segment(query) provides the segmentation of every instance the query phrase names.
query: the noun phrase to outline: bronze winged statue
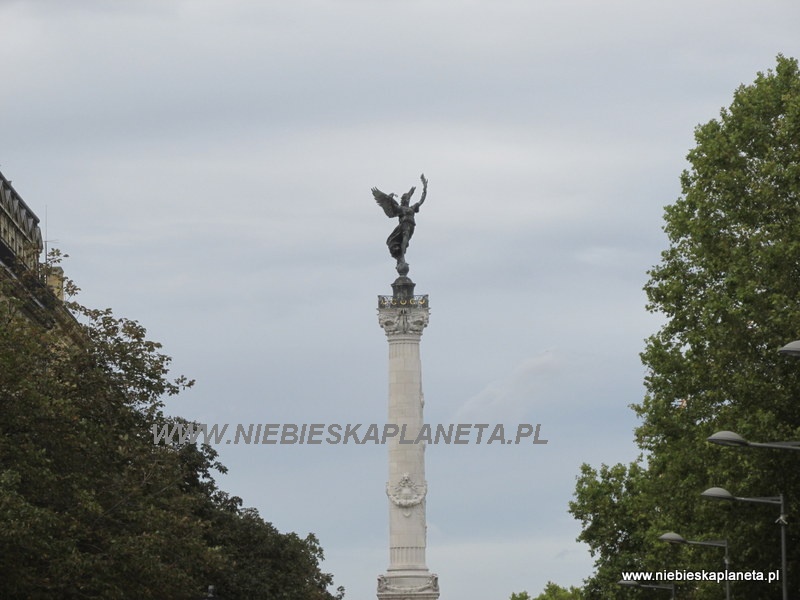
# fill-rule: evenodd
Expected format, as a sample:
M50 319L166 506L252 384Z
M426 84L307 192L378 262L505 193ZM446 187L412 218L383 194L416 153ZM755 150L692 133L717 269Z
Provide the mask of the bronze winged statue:
M416 190L415 186L403 194L398 204L395 193L386 194L374 186L371 190L376 201L381 207L389 218L399 217L399 222L386 241L391 256L397 260L397 272L402 276L407 275L409 267L405 260L405 254L415 229L415 219L414 215L418 212L426 197L428 181L422 173L420 178L423 184L423 190L420 200L416 203L410 206L410 200Z

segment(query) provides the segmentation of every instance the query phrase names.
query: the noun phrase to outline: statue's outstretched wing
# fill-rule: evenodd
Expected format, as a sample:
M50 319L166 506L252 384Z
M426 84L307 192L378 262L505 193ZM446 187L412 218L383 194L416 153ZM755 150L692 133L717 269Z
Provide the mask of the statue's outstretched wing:
M384 211L387 216L391 218L398 216L400 213L400 208L398 202L394 199L395 194L385 194L374 186L371 191L377 203Z

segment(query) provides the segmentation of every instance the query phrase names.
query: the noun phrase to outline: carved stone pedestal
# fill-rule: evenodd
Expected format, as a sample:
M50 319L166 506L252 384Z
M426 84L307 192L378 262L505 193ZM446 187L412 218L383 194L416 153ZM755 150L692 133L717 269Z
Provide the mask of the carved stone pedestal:
M402 275L395 283L393 296L379 296L379 323L386 334L389 345L389 400L387 424L397 424L400 433L388 441L389 475L386 491L389 502L389 566L386 573L378 577L377 597L382 600L436 600L439 595L438 577L427 569L425 556L426 544L426 506L427 484L425 477L424 443L414 443L423 423L424 399L421 380L420 341L423 329L427 326L429 317L428 296L413 296L414 283Z
M424 577L416 573L411 572L407 573L396 573L378 576L377 598L384 600L437 600L439 596L438 577L434 574L428 573Z

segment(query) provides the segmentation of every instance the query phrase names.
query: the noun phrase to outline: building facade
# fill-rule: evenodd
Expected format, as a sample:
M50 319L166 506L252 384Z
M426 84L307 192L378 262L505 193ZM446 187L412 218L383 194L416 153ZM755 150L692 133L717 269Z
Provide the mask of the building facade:
M68 326L74 331L75 320L63 304L63 269L40 262L44 247L39 218L16 191L9 180L0 172L0 296L8 306L21 310L30 318L47 327L51 327L57 323Z

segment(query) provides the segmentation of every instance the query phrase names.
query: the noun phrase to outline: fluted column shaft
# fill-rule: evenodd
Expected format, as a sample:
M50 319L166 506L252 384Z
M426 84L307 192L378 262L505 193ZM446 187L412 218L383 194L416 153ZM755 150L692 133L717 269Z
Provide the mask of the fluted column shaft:
M437 577L430 573L426 565L426 506L427 484L425 477L425 443L414 443L423 423L424 398L422 388L420 346L422 331L428 325L429 311L426 301L423 305L379 307L379 322L386 334L389 346L388 372L389 376L388 424L395 424L400 432L388 441L389 464L386 491L389 502L389 565L386 575L379 577L378 597L382 599L401 598L436 599L439 594Z

